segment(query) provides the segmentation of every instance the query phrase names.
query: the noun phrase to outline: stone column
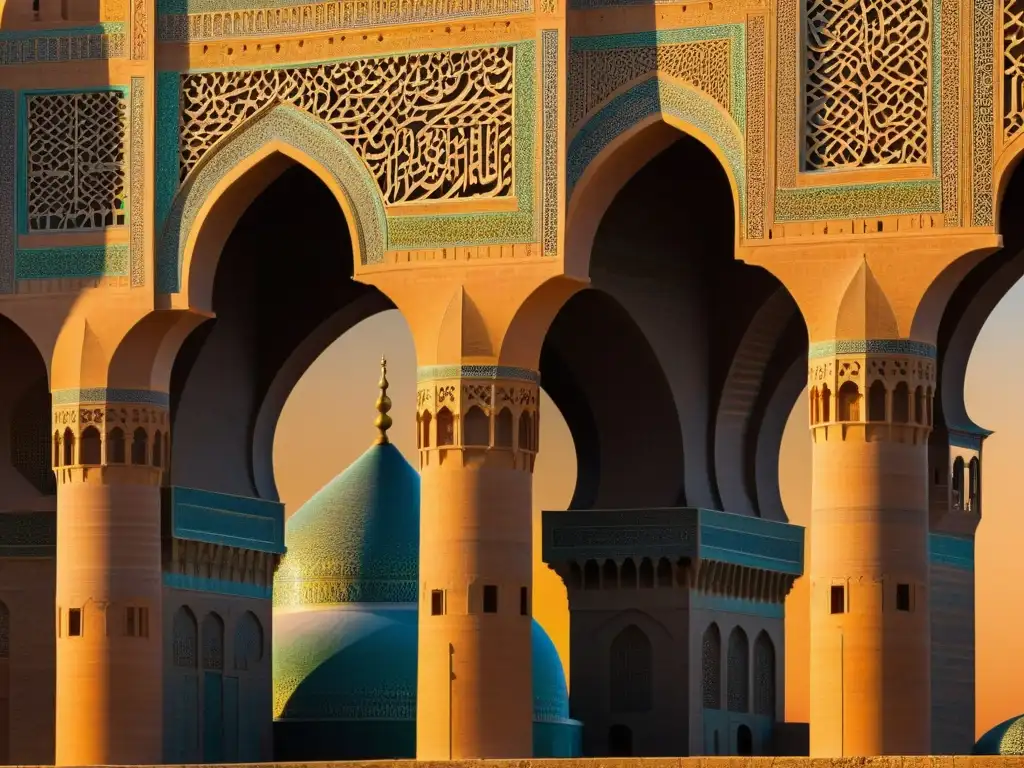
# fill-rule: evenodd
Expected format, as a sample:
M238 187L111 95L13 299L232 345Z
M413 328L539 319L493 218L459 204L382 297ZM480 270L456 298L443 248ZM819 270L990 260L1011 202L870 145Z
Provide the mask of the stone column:
M421 477L420 591L417 720L417 758L423 760L482 758L527 758L532 756L531 620L532 610L532 473L538 445L539 411L539 377L535 371L492 365L447 365L419 368L417 429Z
M845 340L811 343L809 371L810 420L813 439L813 473L809 571L811 581L810 640L810 752L813 757L929 754L930 745L930 641L928 575L928 437L932 424L932 400L935 384L935 347L910 340Z
M169 448L168 396L161 392L111 389L54 390L53 395L53 459L57 482L57 551L56 606L57 616L56 765L154 764L162 762L162 693L163 659L160 484Z

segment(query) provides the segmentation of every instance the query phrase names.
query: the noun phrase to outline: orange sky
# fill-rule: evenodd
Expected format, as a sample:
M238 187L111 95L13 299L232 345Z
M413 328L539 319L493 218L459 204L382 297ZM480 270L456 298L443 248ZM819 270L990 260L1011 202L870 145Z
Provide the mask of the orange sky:
M1012 354L1018 330L1024 323L1024 284L1016 286L991 316L972 355L967 378L967 405L975 422L996 432L984 446L984 520L977 535L977 733L1024 711L1024 666L1004 661L1024 657L1024 622L1012 608L1024 604L1024 581L1014 576L1024 538L1024 515L1018 507L1020 496L1015 481L1020 469L1014 460L1024 452L1024 400L1015 394L1024 391L1024 356ZM327 350L300 381L284 409L275 442L275 465L279 491L289 514L370 446L376 432L372 425L380 354L388 355L394 423L392 440L411 461L414 457L415 354L408 328L400 315L393 311L371 318L350 331ZM535 612L566 660L568 651L568 620L565 592L559 579L540 562L539 523L541 509L564 509L571 499L576 473L574 449L567 427L552 402L544 395L540 453L535 470ZM802 398L794 409L784 437L780 466L780 483L787 511L793 523L807 525L810 499L810 444ZM787 600L787 720L807 720L807 592L801 579Z

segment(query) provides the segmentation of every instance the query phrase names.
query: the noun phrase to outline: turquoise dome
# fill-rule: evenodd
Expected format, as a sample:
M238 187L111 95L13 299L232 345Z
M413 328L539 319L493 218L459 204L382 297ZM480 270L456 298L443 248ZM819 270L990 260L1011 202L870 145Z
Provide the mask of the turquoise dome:
M378 603L407 603L417 601L420 491L419 475L393 444L374 444L355 462L321 489L288 520L285 526L286 554L275 576L274 604L277 608L365 602Z
M972 750L973 755L1024 755L1024 714L1007 720L992 728L979 739Z

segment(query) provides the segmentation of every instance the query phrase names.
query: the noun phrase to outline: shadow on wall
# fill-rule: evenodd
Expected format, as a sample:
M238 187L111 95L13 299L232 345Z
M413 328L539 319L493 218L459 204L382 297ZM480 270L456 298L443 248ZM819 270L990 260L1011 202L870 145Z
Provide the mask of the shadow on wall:
M101 0L5 0L0 0L0 29L8 30L15 29L33 29L62 23L95 24L102 20L103 9Z

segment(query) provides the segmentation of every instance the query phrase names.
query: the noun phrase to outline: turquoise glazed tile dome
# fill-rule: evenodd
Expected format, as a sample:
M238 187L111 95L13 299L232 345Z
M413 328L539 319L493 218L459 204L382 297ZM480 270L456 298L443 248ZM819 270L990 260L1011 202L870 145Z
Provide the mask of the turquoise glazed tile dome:
M979 739L972 750L973 755L1024 755L1024 714L1007 720L992 728Z
M418 614L418 575L420 476L387 439L387 381L382 375L378 442L307 502L285 524L287 552L274 580L273 663L275 760L286 761L410 758L415 756ZM534 619L532 629L534 707L534 754L538 757L572 757L580 754L581 724L569 719L569 703L563 667L553 642Z

